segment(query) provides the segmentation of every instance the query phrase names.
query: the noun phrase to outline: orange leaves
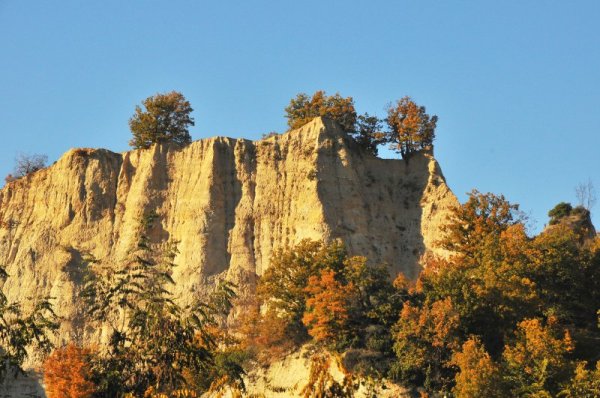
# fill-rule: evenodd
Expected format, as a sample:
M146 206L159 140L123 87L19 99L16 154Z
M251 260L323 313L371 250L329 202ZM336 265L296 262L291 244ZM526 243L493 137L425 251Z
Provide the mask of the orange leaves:
M418 106L410 97L406 96L396 102L396 106L390 106L388 110L388 115L387 122L390 128L390 140L394 149L401 153L403 157L407 154L431 145L435 137L435 130L437 122L437 116L430 117L426 112L425 106Z
M548 369L553 368L560 369L565 363L565 355L573 350L573 344L570 335L567 330L562 338L558 337L556 332L549 326L543 326L540 320L536 319L528 319L519 323L517 331L517 338L514 345L505 347L503 355L505 361L526 374L534 376L538 372L542 371L541 367Z
M349 318L349 311L354 291L354 287L352 283L343 285L335 279L335 272L331 270L327 269L321 271L320 276L311 276L308 285L304 290L310 295L306 302L307 309L303 317L302 321L307 328L310 335L318 341L332 340L345 329Z
M90 366L89 362L90 350L85 348L81 348L71 343L63 348L56 349L47 359L44 364L44 381L48 398L90 398L95 390L94 384L89 380L90 374Z
M501 391L500 369L494 362L479 340L475 338L471 338L462 345L462 350L453 354L452 359L452 364L459 367L460 371L455 377L456 384L453 391L457 398L486 397L500 397L504 396Z
M453 306L451 299L448 297L443 300L436 301L429 305L425 305L421 308L412 306L407 302L404 304L397 327L398 333L396 337L397 340L406 339L421 339L425 340L434 347L442 348L447 347L452 348L456 346L456 337L454 335L459 324L459 316Z

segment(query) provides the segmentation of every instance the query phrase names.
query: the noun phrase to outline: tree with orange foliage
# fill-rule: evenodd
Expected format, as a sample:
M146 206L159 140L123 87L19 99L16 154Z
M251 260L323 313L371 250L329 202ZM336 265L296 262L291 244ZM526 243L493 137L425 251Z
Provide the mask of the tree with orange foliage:
M386 120L390 129L387 141L391 143L391 148L400 153L404 159L408 154L428 147L432 145L435 138L435 130L438 118L437 116L431 116L426 113L426 107L417 105L410 97L406 96L397 101L396 105L388 107L388 116Z
M510 384L511 390L511 396L555 396L560 390L561 384L567 382L573 371L573 364L568 360L568 355L573 349L573 343L568 331L563 332L561 337L561 330L556 324L556 320L551 317L546 326L538 319L529 319L522 321L518 325L514 342L506 346L502 355L505 371L505 377Z
M460 256L477 260L477 255L482 253L486 250L483 246L493 244L498 241L502 232L512 225L521 224L525 221L525 217L519 210L519 206L511 203L502 195L496 195L492 193L482 193L473 189L469 194L467 202L452 209L449 222L441 228L445 236L438 242L446 249Z
M90 398L95 391L95 385L90 379L91 374L90 363L90 357L91 353L89 349L79 347L72 343L64 347L57 349L48 357L44 363L44 381L48 398Z
M477 338L472 337L462 345L462 350L453 354L451 363L461 370L455 375L455 386L452 391L457 398L470 398L474 397L501 398L507 396L503 390L503 383L501 377L499 366L495 363Z
M328 343L334 343L342 338L347 331L354 291L354 286L351 282L345 285L336 280L334 271L327 269L321 271L319 276L311 276L305 290L310 295L305 304L307 308L302 319L303 324L307 327L309 334L317 341L322 341Z
M460 326L460 318L450 298L448 298L425 304L421 306L413 306L407 300L401 312L400 318L394 328L394 350L398 358L393 373L402 380L438 390L448 387L451 381L452 372L447 365L453 351L459 347L458 327Z

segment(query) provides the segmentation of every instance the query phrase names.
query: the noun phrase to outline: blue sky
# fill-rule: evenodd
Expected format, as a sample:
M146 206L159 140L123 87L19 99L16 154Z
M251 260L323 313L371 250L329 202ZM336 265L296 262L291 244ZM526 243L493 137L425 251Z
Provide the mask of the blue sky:
M47 153L52 162L71 147L102 147L117 151L127 150L130 136L127 122L137 104L152 93L174 90L183 92L193 105L196 126L190 130L194 139L217 135L257 138L264 132L286 130L283 108L294 94L322 89L354 97L359 111L384 115L385 104L408 94L439 118L435 151L449 184L462 201L472 188L504 194L537 220L537 230L547 222L546 212L559 201L575 201L574 186L590 178L600 192L600 1L300 1L105 1L100 2L0 0L0 176L11 172L16 153Z

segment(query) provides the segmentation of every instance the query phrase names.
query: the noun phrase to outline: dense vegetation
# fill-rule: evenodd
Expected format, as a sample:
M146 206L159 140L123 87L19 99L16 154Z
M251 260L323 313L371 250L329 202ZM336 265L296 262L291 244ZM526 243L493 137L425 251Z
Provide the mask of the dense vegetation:
M147 235L157 215L149 214L141 224L139 247L116 273L88 258L87 282L81 296L90 316L108 332L108 345L104 348L69 344L54 351L44 364L48 397L192 397L208 391L232 390L242 395L244 369L271 362L307 344L319 348L313 356L309 383L301 390L304 396L352 396L359 380L388 378L420 390L425 396L486 397L526 396L539 397L595 397L600 393L599 305L600 301L600 239L563 221L573 211L572 206L559 205L554 224L535 237L526 235L524 215L504 197L473 191L466 203L455 208L439 243L453 254L446 258L431 256L417 281L411 282L400 274L392 283L386 266L371 264L364 257L348 255L341 241L326 243L307 240L274 254L269 268L259 280L256 298L236 299L232 285L221 284L210 297L196 297L191 304L182 308L170 293L173 249L153 244ZM18 369L26 355L25 346L36 342L49 351L49 335L57 326L46 300L27 317L3 298L0 332L4 349L2 362ZM348 377L342 384L328 374L331 358L337 356ZM235 301L245 308L228 327L224 321Z
M440 243L454 254L448 258L431 258L426 269L415 283L410 283L401 275L391 284L385 266L368 266L364 257L349 257L339 241L326 245L319 242L304 241L294 248L277 253L259 285L260 305L268 309L245 320L246 344L266 358L272 358L308 341L354 360L345 362L355 375L386 376L405 384L424 388L427 393L460 397L551 396L577 397L598 395L600 371L594 367L600 358L598 320L600 297L600 239L585 239L566 225L557 225L532 238L526 235L523 214L503 197L474 191L466 203L455 209ZM332 381L331 388L341 388Z
M369 263L368 258L348 255L342 241L322 242L307 240L274 253L267 271L258 279L256 295L237 296L233 285L221 282L209 296L195 296L183 307L172 293L174 260L177 242L164 245L153 243L149 236L158 215L150 212L140 223L138 247L124 264L105 264L88 257L83 268L86 282L79 297L91 326L104 330L104 346L82 346L79 340L55 349L44 362L44 380L49 398L194 397L206 392L221 393L228 389L239 397L244 391L244 369L269 364L305 345L314 348L309 382L301 391L305 397L352 396L358 379L381 380L385 378L420 390L422 396L475 397L600 397L600 241L591 224L589 207L596 201L590 182L577 188L579 207L563 202L549 211L550 225L536 237L526 234L526 219L516 205L497 195L472 191L467 202L454 209L438 243L450 253L446 257L424 256L427 266L415 282L399 274L392 280L388 266ZM298 128L319 115L333 119L365 151L376 154L379 145L386 143L406 158L412 153L432 147L437 119L406 96L389 107L386 120L367 114L357 115L352 98L318 91L311 97L300 93L285 110L290 128ZM0 382L12 371L19 373L31 347L45 354L54 348L51 341L58 324L48 298L27 305L9 302L0 289ZM190 105L179 92L149 97L130 120L133 147L142 148L161 142L189 143ZM338 358L348 377L341 384L328 374L332 356ZM46 160L25 158L16 176L23 176L44 166ZM0 281L9 277L0 266ZM234 304L243 309L232 316Z
M45 381L49 398L67 397L71 398L96 397L100 398L119 397L176 397L195 396L204 391L218 391L226 387L241 391L245 388L242 379L243 371L233 351L228 350L228 338L219 325L231 310L231 302L235 295L232 284L221 283L210 297L196 297L191 304L184 307L178 304L170 290L174 283L172 277L174 244L160 250L149 239L148 234L157 216L151 212L141 223L138 247L128 262L115 272L113 268L101 266L95 259L87 259L87 281L81 293L82 303L93 324L108 331L108 343L105 349L68 345L53 352L45 362Z

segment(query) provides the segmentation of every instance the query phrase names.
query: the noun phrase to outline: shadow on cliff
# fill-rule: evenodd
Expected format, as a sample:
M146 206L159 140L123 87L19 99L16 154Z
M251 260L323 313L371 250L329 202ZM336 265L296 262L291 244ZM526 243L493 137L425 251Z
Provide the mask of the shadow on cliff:
M47 398L41 381L41 375L34 372L28 372L27 375L14 375L10 370L6 376L5 380L0 385L0 398Z
M389 264L391 276L395 277L400 271L413 280L417 277L421 270L420 259L427 253L421 228L423 213L421 202L428 184L429 174L429 159L422 153L414 153L407 159L383 159L375 157L361 149L332 122L324 120L326 128L321 136L317 159L318 180L317 189L323 208L325 220L330 229L329 239L340 238L346 245L350 255L361 255L367 257L372 264L383 263Z

